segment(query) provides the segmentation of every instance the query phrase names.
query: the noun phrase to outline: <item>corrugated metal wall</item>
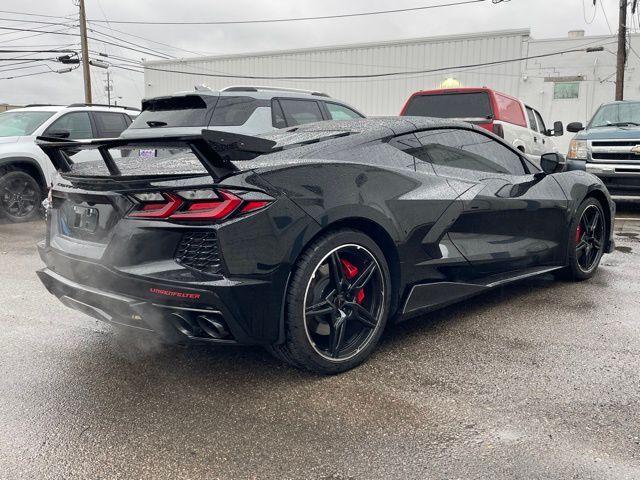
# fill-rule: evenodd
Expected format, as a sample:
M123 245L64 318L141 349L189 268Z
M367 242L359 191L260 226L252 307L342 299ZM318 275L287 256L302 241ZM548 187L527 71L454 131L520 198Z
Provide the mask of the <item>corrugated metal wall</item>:
M438 88L447 77L454 77L465 86L487 86L518 96L522 75L522 64L517 62L495 66L469 69L463 72L453 70L448 67L482 63L526 56L529 34L527 30L468 35L368 44L220 57L206 57L180 61L162 61L146 63L149 67L190 72L235 74L263 76L321 76L373 74L397 71L447 69L439 72L381 78L326 80L254 80L221 78L163 72L145 69L145 93L147 97L170 94L178 91L191 90L196 85L204 84L215 90L231 85L270 85L323 91L334 97L350 103L368 115L396 115L410 94L421 89Z

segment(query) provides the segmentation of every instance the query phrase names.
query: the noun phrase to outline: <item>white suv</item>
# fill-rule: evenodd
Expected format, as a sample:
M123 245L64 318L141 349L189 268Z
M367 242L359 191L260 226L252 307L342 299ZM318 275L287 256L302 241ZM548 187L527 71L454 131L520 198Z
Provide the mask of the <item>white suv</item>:
M197 87L195 91L187 92L180 92L170 96L145 99L142 103L142 111L133 123L121 136L125 138L138 138L150 136L165 136L199 134L205 128L249 135L261 135L278 129L327 120L342 120L364 118L364 115L348 104L330 97L324 93L277 87L249 86L233 86L217 91L204 87Z
M38 215L40 204L50 183L55 170L49 159L34 141L37 136L55 137L75 140L80 139L107 138L118 137L131 123L139 111L128 107L115 107L81 104L75 104L66 106L35 105L0 113L0 215L13 222L22 222L31 220Z

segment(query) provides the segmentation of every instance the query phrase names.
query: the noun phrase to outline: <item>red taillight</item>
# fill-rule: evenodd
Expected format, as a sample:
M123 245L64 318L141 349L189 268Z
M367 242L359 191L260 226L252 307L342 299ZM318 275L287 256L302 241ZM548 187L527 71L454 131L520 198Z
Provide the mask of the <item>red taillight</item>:
M164 198L164 202L156 201L148 202L141 204L139 210L132 213L128 216L140 218L149 218L164 219L170 217L183 204L183 200L174 194L164 193L160 195Z
M134 195L139 202L128 217L147 219L194 221L222 220L235 214L239 215L257 211L268 206L272 201L260 200L246 200L228 191L197 190L186 192ZM162 197L162 202L156 197ZM146 199L153 196L152 200Z
M478 124L478 126L487 130L493 132L493 128L494 124L491 122L489 123L484 123Z
M180 220L219 220L228 216L238 208L243 201L239 198L229 192L219 191L220 199L209 201L195 201L190 204L186 210L173 214L170 218Z

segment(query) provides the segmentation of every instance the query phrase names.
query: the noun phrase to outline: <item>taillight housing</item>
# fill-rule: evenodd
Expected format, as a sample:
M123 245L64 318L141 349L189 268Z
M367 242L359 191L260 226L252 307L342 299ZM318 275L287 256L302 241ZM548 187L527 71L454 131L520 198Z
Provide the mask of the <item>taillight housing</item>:
M266 195L253 195L247 192L241 193L234 193L227 190L207 189L169 192L140 193L131 195L135 201L135 205L128 215L129 218L202 222L222 220L261 210L269 206L273 199L265 199Z

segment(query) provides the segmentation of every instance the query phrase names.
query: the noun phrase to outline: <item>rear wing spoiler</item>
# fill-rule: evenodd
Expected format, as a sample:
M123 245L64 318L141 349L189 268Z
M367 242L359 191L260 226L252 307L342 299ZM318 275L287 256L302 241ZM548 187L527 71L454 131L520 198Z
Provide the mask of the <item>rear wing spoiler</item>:
M71 156L81 150L98 150L111 176L118 176L122 173L108 150L121 148L125 149L184 148L189 148L213 178L222 178L239 169L231 162L251 160L261 155L273 152L276 142L268 139L226 132L203 129L200 135L170 136L172 137L120 138L89 140L70 140L47 137L36 137L36 143L48 156L57 170L64 173L71 171L73 163Z

